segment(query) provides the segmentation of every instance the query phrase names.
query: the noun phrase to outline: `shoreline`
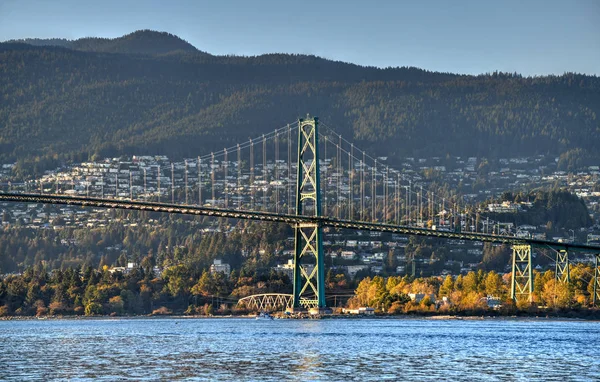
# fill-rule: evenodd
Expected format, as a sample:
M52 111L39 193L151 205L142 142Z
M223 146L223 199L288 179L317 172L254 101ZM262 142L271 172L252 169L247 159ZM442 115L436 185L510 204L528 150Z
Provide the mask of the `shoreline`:
M375 320L407 320L454 321L560 321L591 322L596 321L600 322L600 318L571 317L559 316L523 315L503 316L483 315L481 316L475 315L466 316L456 315L349 315L329 315L317 317L275 317L281 319L298 319L302 320L311 319L360 320L368 319ZM107 321L112 320L127 320L158 319L183 320L214 319L255 319L256 315L241 315L237 316L231 315L221 316L217 315L213 316L191 315L151 315L129 316L117 316L103 315L101 316L45 316L41 317L31 316L11 316L1 317L0 321L42 321L97 320Z

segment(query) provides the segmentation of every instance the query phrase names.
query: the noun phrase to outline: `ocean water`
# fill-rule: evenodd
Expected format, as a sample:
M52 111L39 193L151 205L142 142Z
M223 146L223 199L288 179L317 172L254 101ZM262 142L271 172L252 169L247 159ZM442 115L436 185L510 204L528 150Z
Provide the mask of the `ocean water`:
M600 380L600 322L529 320L336 319L312 320L197 319L168 318L164 319L100 319L0 321L0 380L14 381L33 380L88 380L97 379L109 381L130 380L226 380L243 381L322 380L330 381L429 380L499 381L504 380L583 381Z

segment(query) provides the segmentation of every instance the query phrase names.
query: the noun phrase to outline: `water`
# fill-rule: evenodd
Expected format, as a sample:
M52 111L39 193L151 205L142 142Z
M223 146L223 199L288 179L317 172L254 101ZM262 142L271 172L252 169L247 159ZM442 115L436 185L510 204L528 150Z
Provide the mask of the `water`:
M477 320L473 321L409 319L305 320L200 319L169 319L50 320L0 321L0 380L172 380L183 379L206 380L325 380L330 381L345 380L502 380L587 381L600 379L600 322L527 320Z

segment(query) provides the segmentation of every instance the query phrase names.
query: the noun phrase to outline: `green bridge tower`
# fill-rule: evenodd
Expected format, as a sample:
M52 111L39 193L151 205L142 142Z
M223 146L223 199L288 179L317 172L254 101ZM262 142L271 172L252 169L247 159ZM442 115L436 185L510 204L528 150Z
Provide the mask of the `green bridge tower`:
M525 244L516 244L512 246L513 255L512 260L511 297L515 302L524 301L531 303L533 302L533 281L533 271L532 267L531 254L532 249L531 245Z
M316 308L320 311L326 310L325 293L325 284L324 255L322 241L322 228L320 223L316 220L309 223L299 223L294 226L295 238L293 289L293 310ZM321 213L318 130L318 118L298 119L298 149L296 199L296 214L320 217Z

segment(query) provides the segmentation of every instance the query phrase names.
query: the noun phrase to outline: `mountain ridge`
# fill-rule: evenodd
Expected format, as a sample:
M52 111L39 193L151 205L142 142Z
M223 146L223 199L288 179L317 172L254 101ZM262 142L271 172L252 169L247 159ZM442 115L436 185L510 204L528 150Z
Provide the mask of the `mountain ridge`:
M57 46L75 50L92 52L113 53L142 54L165 54L177 52L194 53L199 53L208 54L199 50L188 42L175 35L169 33L150 30L139 30L129 34L115 38L87 37L72 40L57 38L44 39L30 38L5 41L8 43L23 43L35 46Z
M305 61L321 61L383 71L391 71L399 69L417 70L427 73L451 76L468 76L472 77L487 76L504 76L526 78L560 77L561 75L551 74L547 75L523 76L516 72L511 73L496 71L488 73L470 74L436 71L410 66L390 66L386 67L368 66L309 54L289 53L263 53L255 55L215 55L199 49L187 41L174 34L167 32L148 29L143 29L115 38L93 37L84 37L72 40L64 38L32 38L12 39L0 42L0 47L15 44L23 44L40 47L60 47L78 51L104 53L145 54L156 54L160 55L172 53L199 53L203 56L212 58L216 60L228 60L232 59L243 60L249 60L273 57L293 59L301 58ZM136 43L163 43L170 44L173 46L154 48L146 46L136 46ZM571 72L566 72L562 75L571 74L596 78L600 76Z
M77 50L56 46L35 46L13 42L0 45L0 162L25 161L41 168L65 161L129 154L166 154L174 157L191 156L247 140L249 136L257 136L309 112L338 129L340 133L373 152L399 161L401 157L423 155L444 155L494 157L542 153L558 156L570 150L578 150L597 158L594 142L600 141L600 81L598 77L570 73L559 76L522 77L517 74L499 73L475 76L433 72L411 67L381 69L334 61L307 55L271 54L250 57L209 55L194 51L162 54L128 54Z

